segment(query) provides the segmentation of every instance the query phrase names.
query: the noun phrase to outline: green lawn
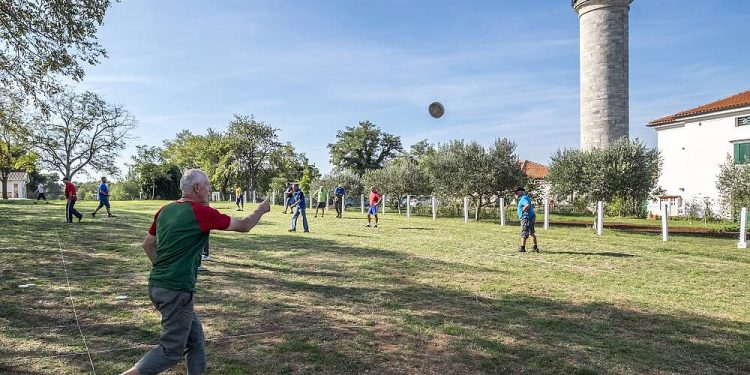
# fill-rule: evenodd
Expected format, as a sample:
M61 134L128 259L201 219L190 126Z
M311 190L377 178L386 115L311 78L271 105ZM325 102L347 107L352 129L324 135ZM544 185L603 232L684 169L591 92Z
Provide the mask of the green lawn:
M609 231L599 238L584 228L538 229L543 253L516 254L518 229L487 222L463 223L462 219L407 218L388 212L377 229L365 227L359 210L347 212L344 219L310 217L312 234L287 233L289 216L276 207L251 234L216 233L211 236L213 261L205 262L212 272L200 276L195 300L208 339L209 374L285 373L458 374L501 373L575 373L733 374L750 372L750 250L737 250L735 240L672 236L666 244L658 236ZM146 284L149 264L139 245L154 213L163 202L112 202L117 218L85 218L81 224L63 224L64 202L34 206L27 202L0 201L0 374L74 374L93 373L72 307L76 313L97 374L113 374L132 366L158 338L160 317L148 301ZM230 215L236 215L229 202L214 205ZM80 202L80 211L91 212L95 202ZM167 373L185 374L184 366ZM17 288L31 282L35 287Z

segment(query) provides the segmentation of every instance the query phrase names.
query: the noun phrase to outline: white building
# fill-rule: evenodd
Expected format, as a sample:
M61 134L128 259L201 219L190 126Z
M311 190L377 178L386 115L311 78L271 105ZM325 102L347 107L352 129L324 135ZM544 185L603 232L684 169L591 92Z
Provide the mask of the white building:
M739 94L652 121L647 125L657 130L658 146L664 162L658 185L667 191L660 201L649 206L651 212L657 214L665 203L670 203L670 215L683 214L687 205L703 202L706 198L710 200L712 211L717 214L722 212L719 202L719 195L716 184L721 165L730 157L737 163L743 163L746 157L750 157L750 90Z
M24 172L10 172L8 176L7 189L8 187L8 198L27 198L26 185L29 181L28 173Z

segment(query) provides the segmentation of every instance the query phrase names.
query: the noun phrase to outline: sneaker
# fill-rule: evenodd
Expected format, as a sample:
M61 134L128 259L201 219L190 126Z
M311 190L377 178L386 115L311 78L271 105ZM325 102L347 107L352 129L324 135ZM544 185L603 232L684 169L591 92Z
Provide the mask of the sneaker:
M117 217L117 215L112 214L108 214L108 217Z
M306 230L302 233L310 233L310 231L308 230Z
M539 252L539 251L538 247L534 247L532 250L532 252L540 253Z
M78 218L78 222L82 222L81 221L83 217L83 215L79 217Z
M243 211L239 208L237 209L235 210L237 211Z
M293 229L289 229L288 232L295 232L297 231Z
M96 214L96 213L92 212L91 214L94 219Z
M378 226L378 224L375 224L374 227L377 228Z
M315 215L314 218L317 218L319 216Z
M210 256L206 255L202 255L201 258L204 261L209 261L211 260Z
M519 248L518 252L526 252L525 248Z
M371 225L370 224L366 224L365 227L371 227Z
M209 272L209 269L207 267L200 265L202 266L198 266L197 271L202 272Z

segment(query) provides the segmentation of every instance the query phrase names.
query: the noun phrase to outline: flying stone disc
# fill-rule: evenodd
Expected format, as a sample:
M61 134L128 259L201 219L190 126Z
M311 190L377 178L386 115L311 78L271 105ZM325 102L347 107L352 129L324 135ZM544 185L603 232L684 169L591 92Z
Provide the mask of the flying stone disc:
M428 109L431 116L435 118L439 118L443 116L444 114L444 106L439 102L434 102L429 105Z

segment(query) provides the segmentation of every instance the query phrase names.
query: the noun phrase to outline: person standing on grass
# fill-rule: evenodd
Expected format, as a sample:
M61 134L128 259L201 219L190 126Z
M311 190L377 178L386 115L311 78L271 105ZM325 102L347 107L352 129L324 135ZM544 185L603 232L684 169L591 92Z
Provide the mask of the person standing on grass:
M240 186L237 186L235 190L236 198L237 211L244 211L244 197L243 192Z
M36 200L33 204L37 204L40 199L44 199L46 205L47 204L49 203L46 198L45 193L45 187L43 183L41 182L40 182L37 187L37 193L38 195Z
M289 232L296 232L296 227L298 218L301 214L303 222L303 229L305 233L309 233L309 228L306 216L306 205L305 198L304 194L297 183L292 186L293 192L293 202L290 207L293 209L296 207L295 212L291 220Z
M336 218L342 218L343 206L342 208L343 202L343 197L345 193L345 191L341 184L338 184L334 191L335 199L334 205L335 205L336 210L337 214Z
M317 219L318 214L318 210L321 209L321 218L324 217L325 210L327 203L327 193L322 186L321 186L318 192L317 193L318 204L316 208L315 214L314 218L315 216Z
M519 252L526 252L525 246L529 235L533 241L533 246L532 251L539 252L537 240L535 233L535 213L533 204L529 196L525 193L525 189L522 187L518 187L514 190L518 200L518 216L521 222L521 236Z
M107 183L108 182L106 177L102 177L98 190L99 205L95 211L91 213L92 217L96 217L97 212L103 207L105 207L109 217L116 217L116 215L113 215L110 210L109 195L109 189Z
M74 208L75 204L77 200L77 189L75 185L71 182L69 177L62 178L65 185L64 193L66 198L66 223L72 223L72 217L74 216L78 218L79 223L82 219L83 215Z
M293 188L291 184L287 184L287 188L284 193L284 199L285 205L284 214L287 214L287 210L292 204L294 202L293 197L294 192Z
M188 375L206 374L206 354L205 339L200 321L194 310L194 293L201 253L208 241L211 230L221 230L243 232L250 231L271 208L267 199L250 215L243 219L232 218L208 206L210 187L207 175L197 168L185 171L180 181L182 198L164 206L156 213L143 244L144 250L152 264L149 280L149 298L162 316L161 322L162 330L158 345L142 357L135 366L126 371L122 375L152 375L167 370L185 359Z
M375 186L371 186L370 190L369 201L370 205L368 210L367 219L368 223L367 223L366 227L371 227L371 217L374 216L375 220L374 227L378 228L378 205L381 201L382 197L378 190Z

